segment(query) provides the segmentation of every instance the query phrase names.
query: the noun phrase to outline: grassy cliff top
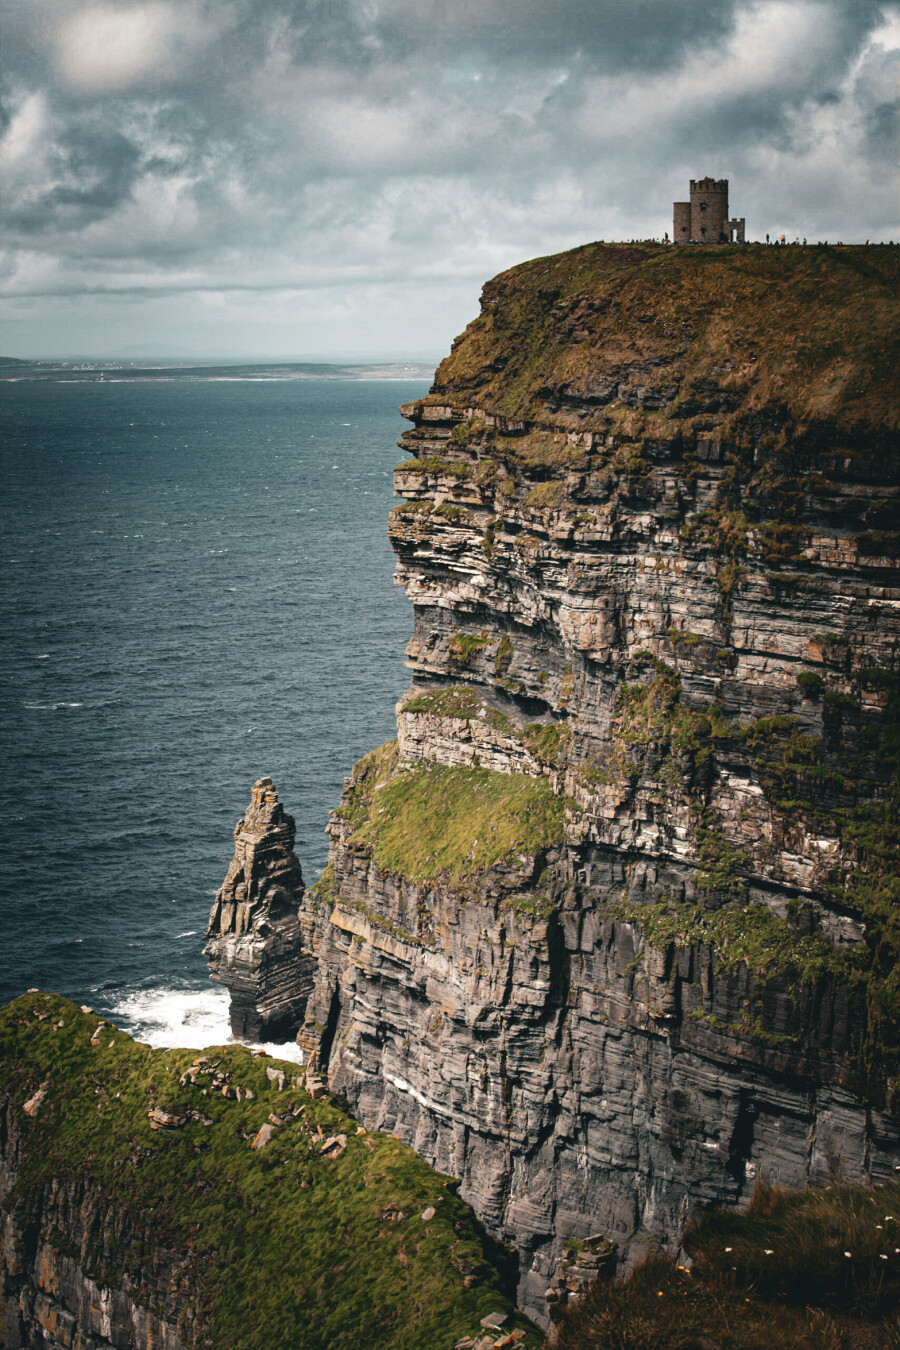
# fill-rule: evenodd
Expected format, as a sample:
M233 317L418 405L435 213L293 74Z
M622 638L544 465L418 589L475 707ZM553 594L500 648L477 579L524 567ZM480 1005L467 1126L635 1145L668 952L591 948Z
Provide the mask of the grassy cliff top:
M438 370L430 401L474 404L494 412L541 422L548 389L567 385L575 392L586 393L608 374L643 367L645 380L681 385L681 403L692 385L712 379L746 415L774 409L801 427L829 422L838 434L881 438L900 424L896 371L900 363L900 249L886 246L698 247L593 243L562 254L526 262L496 277L484 287L481 316L468 326ZM678 399L667 416L681 416Z
M132 1222L134 1242L122 1241L122 1223L116 1223L116 1251L95 1231L92 1248L73 1246L73 1234L55 1232L48 1237L104 1286L120 1284L151 1307L159 1301L158 1289L141 1289L149 1213L154 1244L188 1260L188 1282L198 1309L197 1323L182 1329L187 1343L231 1350L263 1350L289 1345L295 1350L452 1347L457 1339L478 1332L481 1317L499 1310L509 1315L503 1329L522 1328L526 1348L543 1339L503 1291L501 1270L509 1255L485 1235L450 1183L392 1136L364 1131L330 1098L316 1100L291 1082L298 1065L254 1056L240 1044L205 1050L153 1050L107 1024L92 1045L99 1019L57 996L32 993L0 1010L0 1104L5 1096L23 1137L18 1183L2 1205L25 1222L52 1181L86 1183L91 1197ZM23 1108L43 1086L45 1093L32 1118ZM271 1137L261 1150L250 1145L267 1124ZM163 1129L152 1129L149 1111L165 1112ZM265 1070L284 1071L283 1091ZM330 1153L325 1146L336 1135L346 1139ZM200 1058L201 1071L182 1080Z

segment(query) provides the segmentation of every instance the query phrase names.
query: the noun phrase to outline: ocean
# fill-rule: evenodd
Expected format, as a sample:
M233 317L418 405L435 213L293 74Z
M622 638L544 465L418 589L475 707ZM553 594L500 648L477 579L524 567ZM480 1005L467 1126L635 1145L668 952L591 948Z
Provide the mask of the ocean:
M4 760L0 846L0 1004L35 986L87 1004L145 1042L202 1046L227 1037L227 995L209 981L202 950L208 911L233 853L233 830L258 776L271 774L284 806L297 820L297 853L309 885L327 861L325 826L354 760L395 735L394 705L408 683L402 655L412 631L412 607L392 581L393 557L386 535L398 436L405 427L396 407L427 392L427 380L261 378L253 371L226 377L57 378L0 382L0 459L5 494L0 529L3 576L0 623L0 738Z

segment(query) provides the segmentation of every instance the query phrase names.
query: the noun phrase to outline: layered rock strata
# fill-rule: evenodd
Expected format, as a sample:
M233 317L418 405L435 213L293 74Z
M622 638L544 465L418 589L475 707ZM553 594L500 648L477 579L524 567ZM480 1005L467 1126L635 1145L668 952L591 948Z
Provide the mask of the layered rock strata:
M295 825L278 800L271 778L265 777L254 783L250 805L235 827L235 854L210 913L205 951L210 963L211 978L227 987L230 996L230 1020L234 1036L254 1040L284 1040L292 1035L302 1017L312 985L312 964L302 951L298 912L305 891L301 869L294 850Z
M398 740L358 763L330 823L330 865L301 905L302 940L318 964L300 1042L365 1123L394 1132L434 1165L461 1178L461 1192L489 1228L519 1247L521 1304L538 1317L566 1292L554 1274L566 1238L625 1246L645 1234L676 1248L685 1223L700 1206L747 1203L757 1177L792 1186L883 1179L900 1165L894 1081L900 1059L897 904L900 899L900 466L896 380L898 263L892 251L626 248L593 246L515 268L485 287L481 311L438 370L430 395L410 406L389 531L416 622L407 654L413 685L398 707Z

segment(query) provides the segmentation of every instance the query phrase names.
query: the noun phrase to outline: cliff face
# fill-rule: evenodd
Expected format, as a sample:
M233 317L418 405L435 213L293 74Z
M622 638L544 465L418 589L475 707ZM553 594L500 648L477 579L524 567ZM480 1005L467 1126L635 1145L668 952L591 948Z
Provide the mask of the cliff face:
M235 854L210 912L205 953L209 959L212 978L229 989L231 1031L238 1038L284 1040L292 1034L303 1014L312 985L312 965L301 949L298 909L304 893L302 872L294 850L295 822L280 805L272 780L266 777L255 782L249 807L235 828Z
M330 824L330 866L300 905L304 947L317 958L316 982L299 1039L364 1122L394 1132L432 1164L462 1179L461 1193L491 1230L519 1246L522 1305L540 1317L561 1294L554 1273L564 1239L600 1236L623 1245L644 1232L676 1246L686 1218L700 1206L746 1203L757 1175L788 1185L887 1177L900 1162L893 1087L900 1046L897 1012L900 702L900 465L896 390L898 261L893 249L635 249L597 245L516 268L485 287L481 315L456 342L427 399L411 407L389 530L416 622L408 653L413 686L398 706L398 739L357 764Z

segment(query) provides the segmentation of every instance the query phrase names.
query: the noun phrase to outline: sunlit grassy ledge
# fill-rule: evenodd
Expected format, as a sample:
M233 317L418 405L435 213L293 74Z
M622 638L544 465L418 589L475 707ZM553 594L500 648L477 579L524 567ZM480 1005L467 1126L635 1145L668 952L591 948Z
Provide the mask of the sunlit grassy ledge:
M99 1018L54 995L28 994L0 1011L0 1107L10 1188L0 1205L33 1248L37 1234L70 1257L102 1288L120 1288L162 1318L179 1308L179 1334L186 1345L230 1350L415 1347L438 1350L478 1331L481 1318L495 1311L507 1314L504 1330L522 1329L526 1348L540 1344L541 1337L504 1292L505 1250L490 1240L455 1193L452 1180L434 1172L392 1136L365 1132L330 1098L315 1099L294 1083L298 1065L259 1057L237 1044L202 1052L215 1068L180 1081L199 1057L193 1050L153 1050L107 1024L96 1038ZM74 1195L80 1218L77 1232L46 1229L64 1194ZM174 1254L169 1288L154 1283L147 1270L159 1251ZM153 1130L149 1113L154 1109L186 1122ZM322 1151L326 1140L344 1134L347 1146L336 1157ZM250 1145L268 1123L271 1139L261 1150ZM45 1095L31 1116L23 1109L43 1088Z

